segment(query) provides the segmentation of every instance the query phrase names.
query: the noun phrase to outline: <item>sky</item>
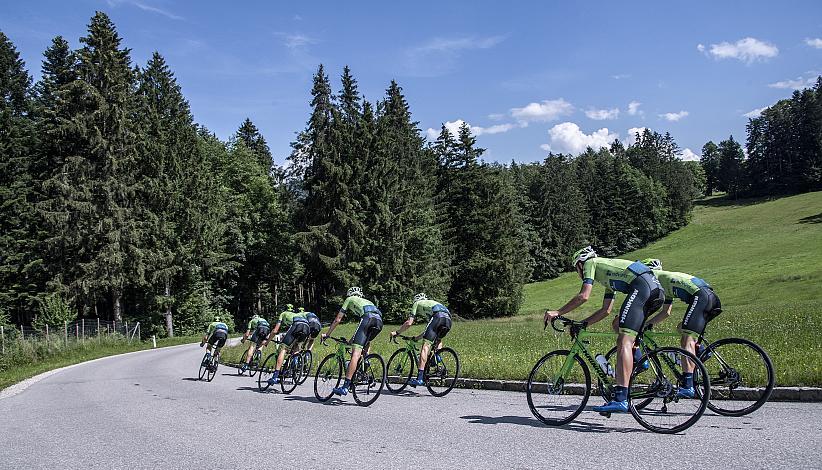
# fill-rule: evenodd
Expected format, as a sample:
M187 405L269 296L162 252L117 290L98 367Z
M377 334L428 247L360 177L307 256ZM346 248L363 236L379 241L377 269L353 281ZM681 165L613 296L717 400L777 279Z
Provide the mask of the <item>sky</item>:
M284 163L296 133L303 128L308 117L312 74L322 62L337 91L342 68L349 64L363 94L371 101L379 100L393 78L401 84L423 135L435 137L443 123L452 130L467 121L486 151L485 161L529 162L542 160L548 152L579 153L589 146L605 146L617 138L629 143L637 128L671 133L683 151L683 159L697 159L704 142L722 140L731 135L744 143L747 118L810 83L822 72L822 1L673 2L643 1L531 2L468 1L410 2L260 2L141 0L1 1L0 30L11 38L35 79L39 77L42 54L54 36L62 35L76 48L95 10L105 11L113 20L136 65L144 65L156 49L166 58L191 106L196 121L226 140L247 116L261 129L278 163Z

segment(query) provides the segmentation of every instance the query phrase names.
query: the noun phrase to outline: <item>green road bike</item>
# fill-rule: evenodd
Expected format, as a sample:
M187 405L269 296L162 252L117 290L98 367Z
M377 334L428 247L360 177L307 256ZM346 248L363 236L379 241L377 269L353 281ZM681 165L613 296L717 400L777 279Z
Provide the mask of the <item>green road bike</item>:
M207 351L204 355L199 368L199 381L204 379L211 382L215 376L218 368L220 356L220 348L216 348L213 354Z
M704 346L696 353L705 366L710 383L711 395L707 407L719 415L737 417L747 415L758 409L768 401L775 385L775 377L773 364L767 353L758 345L750 340L739 338L726 338L713 342L708 341L703 334L696 343ZM681 334L672 332L657 332L647 328L642 335L647 345L652 348L657 348L659 341L665 339L678 340ZM606 356L610 364L616 353L616 348L612 348Z
M290 394L301 383L300 380L302 370L301 361L301 350L293 351L292 349L284 360L278 376L281 389L284 394ZM279 353L278 348L275 351L268 355L259 370L259 374L257 382L259 391L264 392L268 390L271 385L268 381L273 375L274 370L276 370L276 363Z
M612 397L615 380L597 362L587 346L591 338L617 338L615 333L598 333L586 331L587 323L556 316L551 322L552 329L563 333L567 327L573 342L570 350L556 350L545 355L536 363L529 376L526 389L528 405L535 417L546 424L556 426L570 423L583 411L592 392L591 370L595 373L598 380L598 392L607 402ZM705 411L710 395L710 383L704 380L694 381L698 388L693 399L676 396L684 373L681 365L689 361L694 365L694 377L705 377L708 373L701 361L694 355L680 348L672 347L651 348L640 336L637 342L642 351L642 357L634 368L630 378L628 402L630 413L644 427L654 432L670 434L683 431L696 423ZM563 329L556 326L556 322L562 322Z
M352 379L350 388L355 402L361 406L368 406L374 403L380 395L386 381L386 373L385 362L379 354L371 353L361 356L354 375ZM340 386L345 376L351 349L351 343L344 338L327 337L321 341L325 345L325 339L331 339L338 344L335 352L326 356L320 363L315 374L314 391L315 397L322 402L328 401L333 395L333 389ZM362 351L368 351L368 344Z
M453 349L445 347L434 351L433 344L426 363L423 380L429 392L436 397L442 397L448 394L454 387L459 377L460 369L460 361L458 355ZM396 350L389 359L387 366L388 373L386 386L392 393L401 393L408 385L408 381L418 372L418 359L420 355L420 340L410 336L396 335L405 341L405 345ZM397 337L392 337L391 342L398 344Z

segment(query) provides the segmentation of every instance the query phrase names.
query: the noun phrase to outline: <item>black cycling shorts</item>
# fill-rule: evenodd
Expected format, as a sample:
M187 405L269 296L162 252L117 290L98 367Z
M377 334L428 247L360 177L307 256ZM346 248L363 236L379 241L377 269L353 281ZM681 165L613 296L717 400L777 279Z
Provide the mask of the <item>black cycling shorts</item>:
M356 331L351 340L353 346L363 348L379 334L383 327L383 322L378 310L370 312L363 315Z
M312 338L316 338L319 334L322 328L322 325L318 317L314 316L308 318L309 327L310 329L309 336Z
M630 284L631 289L626 298L620 310L618 324L620 332L635 336L640 332L647 317L659 309L663 304L665 299L663 290L655 276L650 272L646 272L638 275Z
M289 328L282 340L282 344L289 348L295 342L302 342L308 337L310 330L308 322L304 320L295 320Z
M224 346L227 339L228 335L227 331L220 329L214 331L208 340L209 344L218 348L220 348Z
M436 342L440 339L444 338L451 329L452 323L449 313L445 312L436 312L431 318L423 335L424 340L432 343Z
M701 287L694 295L689 303L682 322L681 329L684 332L696 336L702 335L708 322L714 318L721 310L721 305L719 299L713 291L708 287Z
M259 347L262 342L266 339L271 329L267 326L261 326L257 326L251 337L251 342L256 344Z

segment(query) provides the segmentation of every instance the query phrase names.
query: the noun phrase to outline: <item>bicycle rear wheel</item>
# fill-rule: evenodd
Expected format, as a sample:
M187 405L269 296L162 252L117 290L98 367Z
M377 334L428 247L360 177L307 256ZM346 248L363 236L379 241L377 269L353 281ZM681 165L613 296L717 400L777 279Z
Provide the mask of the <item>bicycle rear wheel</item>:
M648 352L640 361L649 360L649 369L634 368L629 383L629 409L634 418L644 427L654 432L668 434L682 432L697 422L706 409L710 394L710 384L703 380L693 380L696 391L694 398L682 397L678 395L678 390L683 378L683 364L692 363L694 367L694 377L704 377L706 373L704 366L693 354L680 348L670 347L663 347ZM642 404L642 408L637 407Z
M297 384L302 385L307 379L309 377L312 366L313 358L313 353L309 350L302 350L300 357L300 368L298 376Z
M407 387L407 383L411 378L414 371L415 360L412 354L406 348L400 348L391 355L387 364L386 385L388 390L393 393L397 393L401 392Z
M201 362L198 375L198 380L203 380L210 366L210 360L209 353L205 353Z
M319 401L324 402L330 399L333 395L333 389L339 386L343 378L343 366L340 362L335 354L330 354L321 361L315 374L314 387L314 392L315 396Z
M711 395L707 407L720 415L737 417L746 415L760 408L769 398L773 390L775 381L773 365L767 353L757 344L749 340L738 338L726 338L711 344L699 355L705 366L710 381Z
M208 382L211 382L214 378L216 374L219 364L219 354L215 353L211 358L211 360L207 369L207 374L206 378Z
M385 382L386 372L384 359L379 355L374 353L366 355L362 360L355 373L351 388L354 400L361 406L369 406L374 403L381 393Z
M430 393L436 397L442 397L448 394L453 388L459 376L460 370L460 362L457 353L452 349L447 347L436 351L428 360L426 366L425 378L426 386Z
M579 356L570 356L569 350L557 350L545 355L536 363L529 376L526 388L527 401L530 409L536 418L547 425L556 426L567 424L575 419L585 408L591 392L591 377L588 368Z
M260 350L256 349L249 366L249 376L253 378L257 373L259 371L261 359L262 359L262 354Z
M244 375L245 371L243 367L246 364L248 356L248 350L245 350L242 355L240 360L237 366L237 374L240 375Z
M273 375L276 366L277 352L268 355L262 365L259 369L259 373L257 381L259 392L266 392L271 385L267 382Z
M300 353L294 353L289 356L281 369L280 376L280 381L281 389L284 394L290 394L295 389L298 384L300 369Z

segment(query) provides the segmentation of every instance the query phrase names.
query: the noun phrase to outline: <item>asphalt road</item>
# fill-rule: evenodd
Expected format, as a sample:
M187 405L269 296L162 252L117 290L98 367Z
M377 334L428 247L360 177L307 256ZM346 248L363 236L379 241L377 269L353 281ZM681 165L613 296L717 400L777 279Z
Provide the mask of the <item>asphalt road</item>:
M660 468L711 467L773 468L777 467L822 468L822 403L771 403L745 418L725 418L708 413L683 435L666 436L647 432L627 414L607 419L586 410L574 424L559 428L547 428L531 416L523 393L456 390L443 399L433 398L424 391L397 396L384 394L369 408L358 407L350 396L321 405L313 397L311 378L291 395L256 392L256 380L235 375L235 370L222 366L211 384L195 379L202 351L195 345L137 353L85 364L49 376L16 395L0 400L0 468L248 468L286 467L295 468L337 468L366 465L372 468L587 468L608 467Z

